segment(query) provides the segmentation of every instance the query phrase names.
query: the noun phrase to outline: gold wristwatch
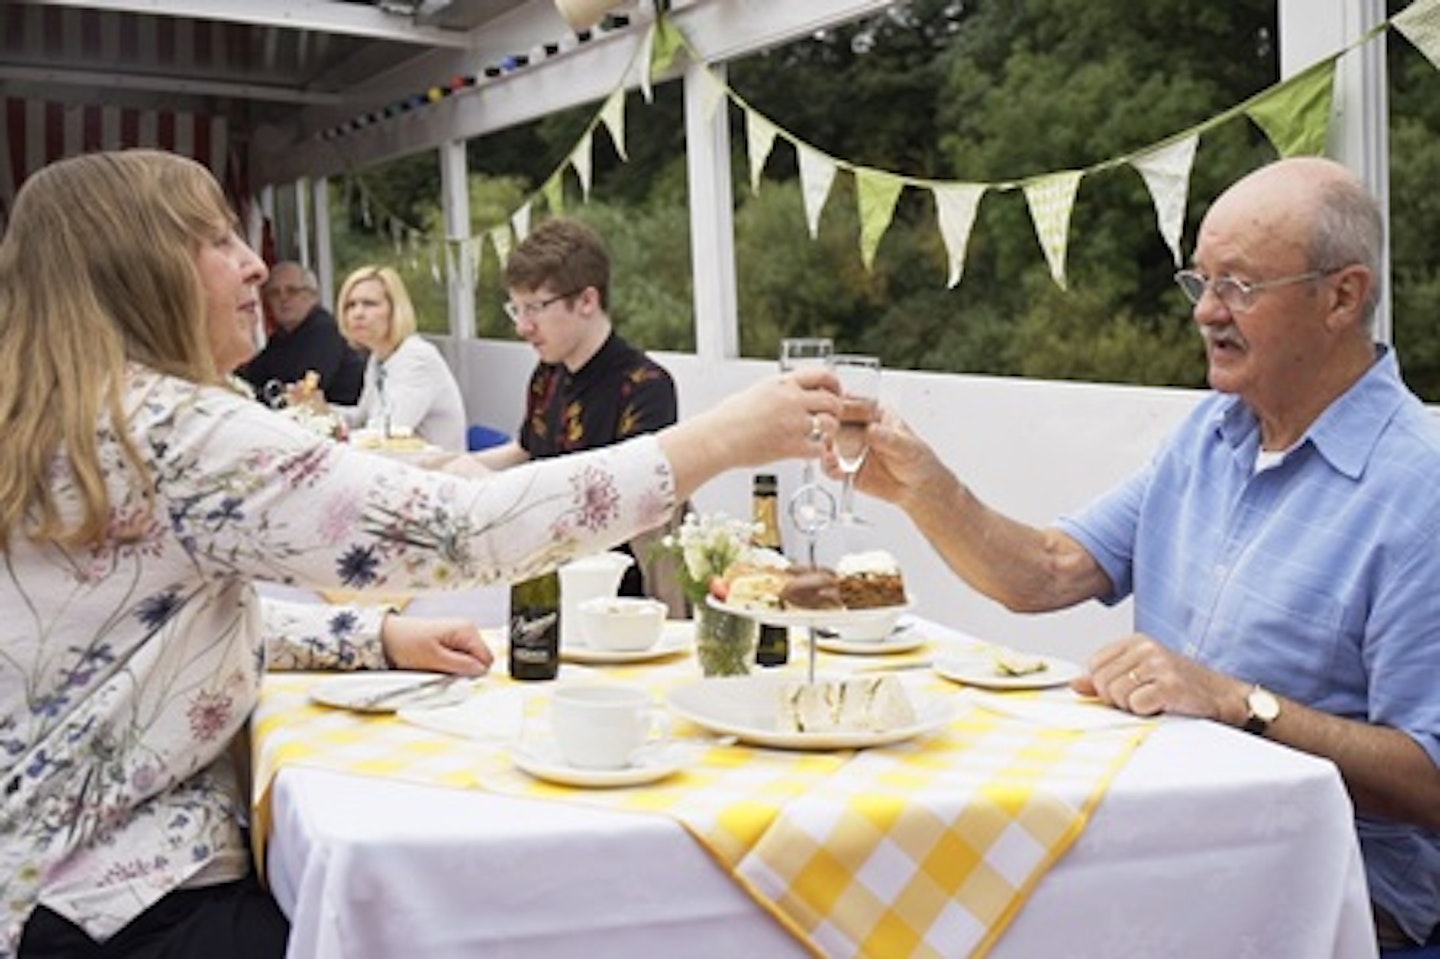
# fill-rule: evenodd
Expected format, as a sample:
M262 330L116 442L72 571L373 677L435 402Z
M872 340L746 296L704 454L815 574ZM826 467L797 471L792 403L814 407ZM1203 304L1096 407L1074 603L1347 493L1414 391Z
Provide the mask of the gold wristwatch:
M1247 716L1242 728L1246 732L1263 736L1273 722L1277 719L1280 712L1280 704L1276 696L1258 684L1254 684L1246 697Z

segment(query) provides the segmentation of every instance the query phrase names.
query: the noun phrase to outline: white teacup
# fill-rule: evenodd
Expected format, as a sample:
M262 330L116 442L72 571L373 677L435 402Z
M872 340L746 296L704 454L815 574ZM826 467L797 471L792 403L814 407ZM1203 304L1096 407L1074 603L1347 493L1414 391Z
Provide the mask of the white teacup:
M652 740L659 740L668 735L668 719L645 691L616 685L584 684L557 687L552 695L551 712L552 732L561 758L572 767L588 769L620 769L630 765L636 752Z

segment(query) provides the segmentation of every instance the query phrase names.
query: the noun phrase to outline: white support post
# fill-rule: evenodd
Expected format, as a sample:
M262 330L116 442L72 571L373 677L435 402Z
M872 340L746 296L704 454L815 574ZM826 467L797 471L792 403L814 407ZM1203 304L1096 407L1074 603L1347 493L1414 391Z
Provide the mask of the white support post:
M311 192L314 223L315 245L315 270L319 282L321 301L326 308L333 311L336 288L334 270L331 222L328 188L328 176L315 178L311 185Z
M464 248L471 237L471 229L468 187L468 170L464 140L450 140L439 146L440 159L443 216L445 225L446 270L449 311L449 327L451 335L461 341L476 338L474 289L476 282L475 271L469 257L465 255Z
M1381 297L1375 320L1375 339L1389 344L1393 335L1391 290L1388 113L1386 38L1384 31L1378 36L1337 60L1335 102L1328 153L1357 173L1380 200L1385 213L1386 233L1382 259ZM1383 0L1279 0L1281 74L1284 79L1347 47L1386 19Z
M706 78L698 74L707 68L702 63L689 63L684 77L687 155L690 203L690 226L696 345L696 354L704 362L738 357L739 343L729 135L726 97L721 96L716 103L707 93ZM723 80L725 73L722 65L709 68Z
M293 183L295 206L295 237L298 259L301 265L308 268L313 264L310 246L310 229L307 197L309 180L302 177Z

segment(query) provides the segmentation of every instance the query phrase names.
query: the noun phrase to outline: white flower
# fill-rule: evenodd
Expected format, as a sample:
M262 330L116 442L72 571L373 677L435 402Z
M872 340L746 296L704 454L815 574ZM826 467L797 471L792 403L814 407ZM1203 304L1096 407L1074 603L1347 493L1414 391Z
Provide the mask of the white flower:
M683 562L683 589L692 600L702 600L712 579L721 575L735 562L752 554L751 541L759 530L758 524L729 517L721 512L702 516L690 512L685 516L679 529L662 540L663 548L679 554Z

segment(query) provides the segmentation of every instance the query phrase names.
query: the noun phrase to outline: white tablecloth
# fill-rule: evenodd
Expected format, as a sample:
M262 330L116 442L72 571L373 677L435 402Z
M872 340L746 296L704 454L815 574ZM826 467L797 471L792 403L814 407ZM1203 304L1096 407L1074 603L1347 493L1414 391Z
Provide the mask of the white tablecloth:
M323 959L486 957L713 957L803 955L800 948L676 822L665 816L632 814L287 767L275 781L268 874L276 896L293 923L290 956ZM1154 732L1116 779L1076 846L1049 872L991 954L997 957L1318 957L1375 956L1366 888L1347 796L1333 765L1207 722L1173 720Z

